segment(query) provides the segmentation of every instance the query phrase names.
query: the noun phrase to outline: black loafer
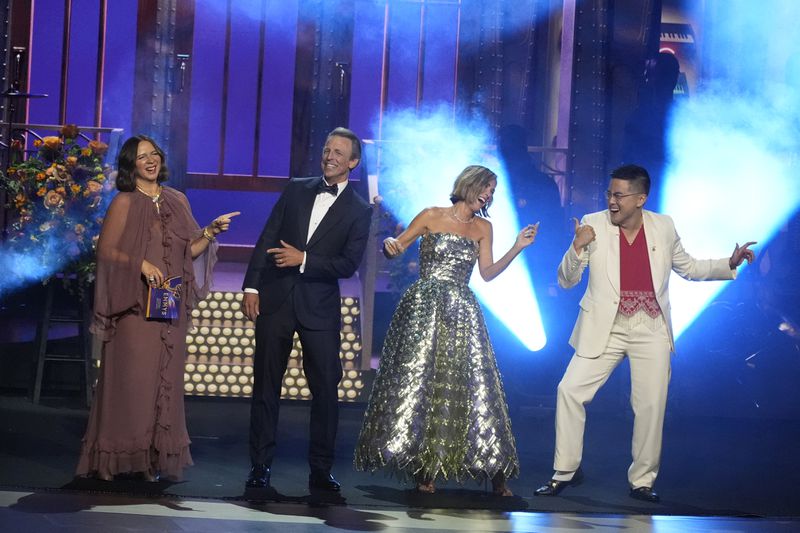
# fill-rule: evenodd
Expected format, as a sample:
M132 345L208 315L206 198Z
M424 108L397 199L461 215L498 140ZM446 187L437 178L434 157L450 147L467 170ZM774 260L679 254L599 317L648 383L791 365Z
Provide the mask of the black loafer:
M270 486L270 468L264 464L252 465L246 484L246 488L265 488Z
M316 472L312 472L309 476L308 487L312 490L317 490L335 492L339 492L341 489L341 485L330 473Z
M630 497L636 499L653 503L658 503L660 499L659 495L650 487L644 487L632 488L629 493Z
M552 479L542 486L535 490L534 495L539 496L556 496L568 486L578 486L583 480L583 475L582 471L579 467L575 472L571 480L558 480Z

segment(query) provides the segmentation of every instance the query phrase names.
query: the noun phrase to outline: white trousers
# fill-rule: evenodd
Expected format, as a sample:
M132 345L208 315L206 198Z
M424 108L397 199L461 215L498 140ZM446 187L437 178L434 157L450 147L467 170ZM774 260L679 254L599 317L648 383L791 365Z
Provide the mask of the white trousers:
M628 478L631 488L652 487L658 474L661 453L663 426L668 386L671 371L670 348L667 330L662 320L660 326L652 330L642 323L630 329L615 321L605 352L596 358L587 358L574 354L558 387L556 417L556 439L554 467L557 472L556 479L570 479L581 463L586 415L585 408L621 361L627 355L629 359L631 372L631 403L634 414L634 422L632 444L632 463L628 471Z

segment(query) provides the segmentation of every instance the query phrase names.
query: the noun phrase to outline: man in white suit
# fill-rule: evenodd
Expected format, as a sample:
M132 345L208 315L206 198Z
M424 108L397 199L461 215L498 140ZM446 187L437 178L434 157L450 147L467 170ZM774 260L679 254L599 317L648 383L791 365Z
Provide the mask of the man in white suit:
M737 268L744 260L753 261L752 241L736 248L729 259L697 260L685 252L670 217L644 210L650 186L650 177L645 169L635 165L625 165L613 171L607 193L608 209L584 216L580 223L575 218L575 236L558 269L558 281L563 288L571 288L580 282L584 269L589 265L589 280L570 341L575 352L558 387L556 417L555 473L550 481L535 491L536 495L553 496L582 480L581 464L586 406L625 356L629 357L631 373L631 402L634 413L632 452L633 461L628 471L631 497L652 502L660 501L653 487L659 469L663 424L670 370L670 357L674 349L668 288L671 269L688 280L726 280L735 278Z

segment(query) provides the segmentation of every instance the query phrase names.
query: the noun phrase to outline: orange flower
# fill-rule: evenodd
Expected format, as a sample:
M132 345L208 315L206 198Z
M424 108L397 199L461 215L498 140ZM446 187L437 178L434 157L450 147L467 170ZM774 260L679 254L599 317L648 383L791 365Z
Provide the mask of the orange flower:
M38 148L42 146L43 144L42 140L38 139L35 139L33 145L34 143L34 147Z
M81 155L85 156L89 156L92 154L92 150L88 147L81 150Z
M77 157L75 156L68 156L65 161L67 166L70 167L74 167L77 163Z
M108 145L101 141L91 140L88 145L89 149L97 156L103 156L108 150Z
M15 198L15 205L19 210L27 201L27 200L26 196L22 193L17 193L17 194Z
M60 186L55 189L55 192L62 196L64 196L66 195L66 191L64 187L62 186Z
M81 189L80 185L76 184L72 184L70 188L74 196L75 195L79 193Z
M64 197L60 194L54 190L49 190L45 195L43 200L44 204L47 209L56 209L62 207L64 203Z
M7 169L7 174L12 175L16 173L16 168L12 167Z
M79 128L74 124L69 124L62 126L60 132L63 137L67 139L74 139L78 136Z
M61 149L62 143L62 139L57 136L47 136L42 139L45 148L52 150L57 150Z
M88 181L86 184L86 191L92 194L99 194L102 190L102 185L99 183L95 181Z
M46 179L46 174L43 172L38 172L36 175L36 179L38 180L42 180Z

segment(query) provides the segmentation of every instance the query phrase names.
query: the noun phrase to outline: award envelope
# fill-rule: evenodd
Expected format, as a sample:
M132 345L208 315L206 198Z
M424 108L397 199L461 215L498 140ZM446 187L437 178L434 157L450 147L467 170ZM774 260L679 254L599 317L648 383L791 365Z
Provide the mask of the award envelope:
M173 319L177 318L180 306L181 290L182 280L180 276L166 278L160 287L153 287L149 288L146 312L146 318L150 319L163 320Z

